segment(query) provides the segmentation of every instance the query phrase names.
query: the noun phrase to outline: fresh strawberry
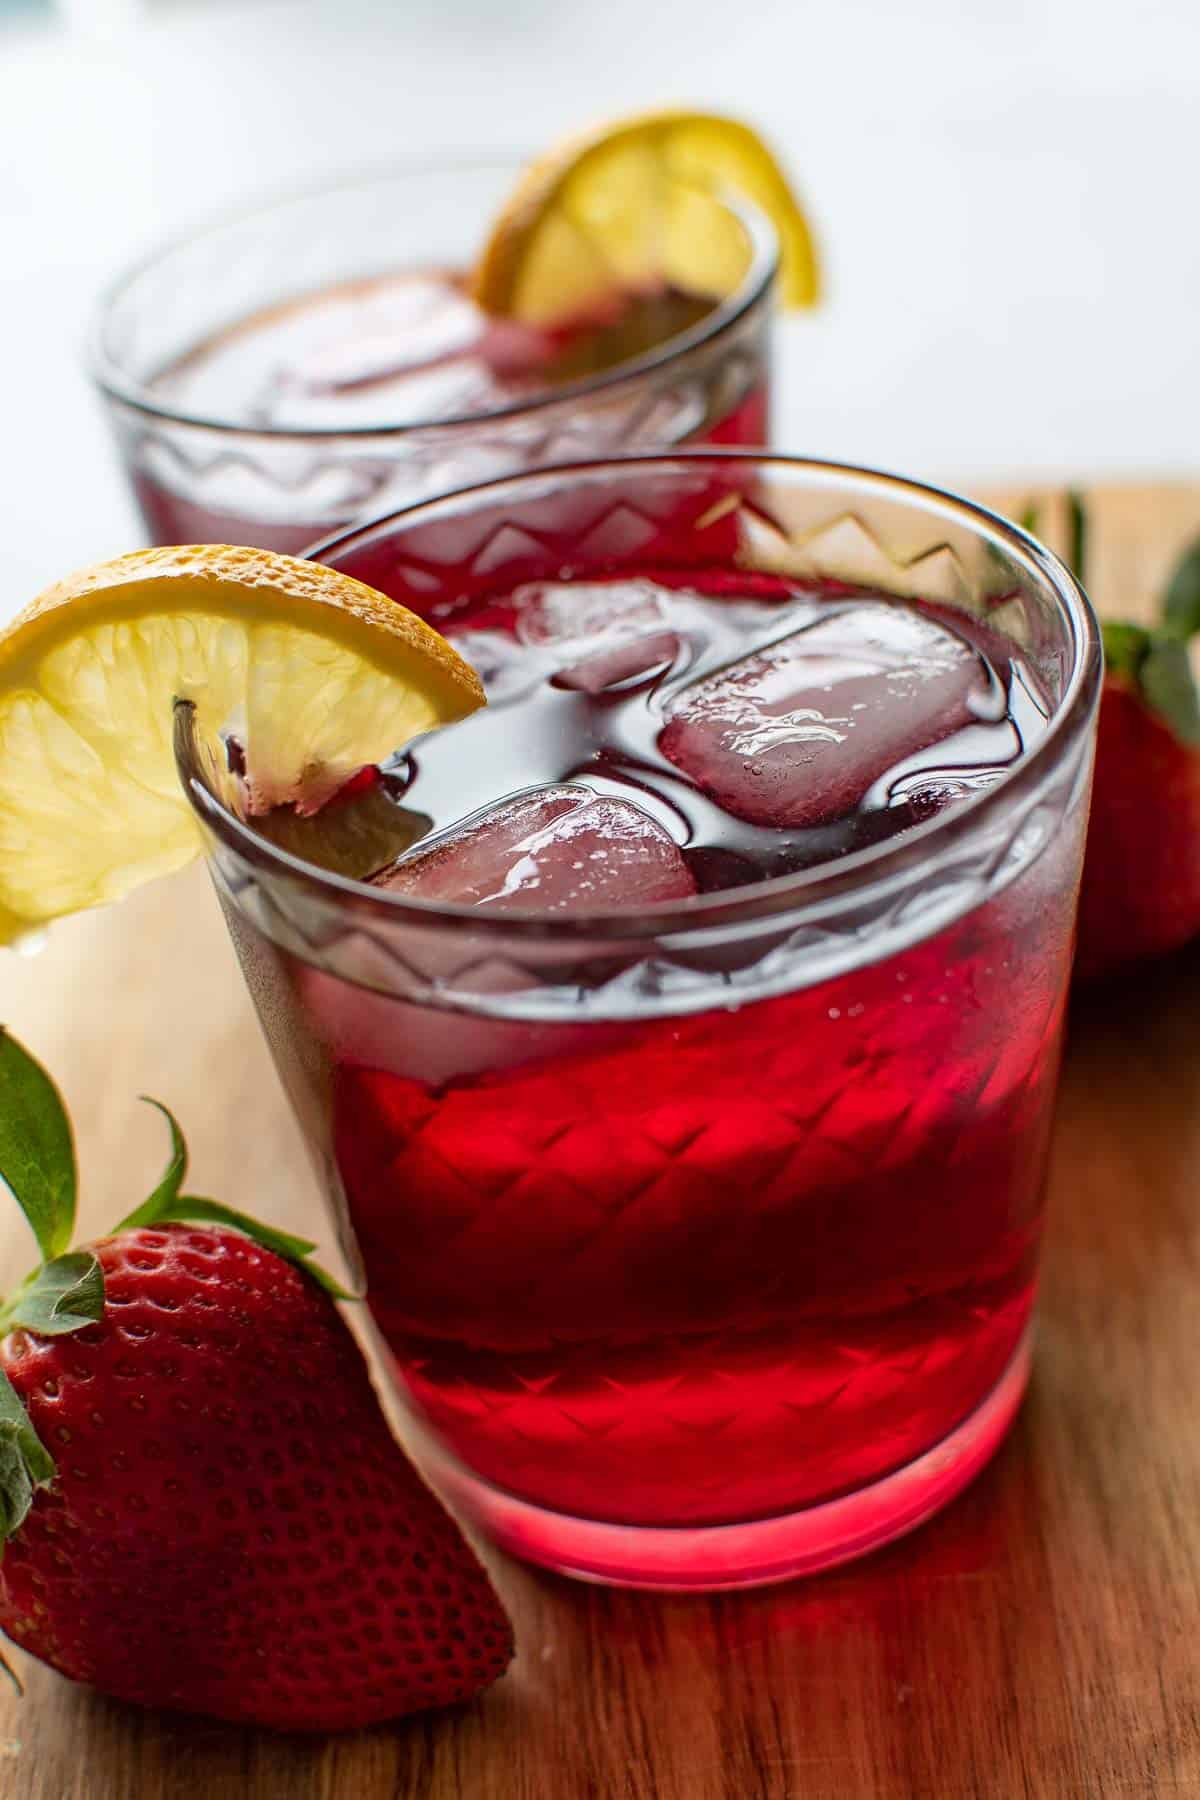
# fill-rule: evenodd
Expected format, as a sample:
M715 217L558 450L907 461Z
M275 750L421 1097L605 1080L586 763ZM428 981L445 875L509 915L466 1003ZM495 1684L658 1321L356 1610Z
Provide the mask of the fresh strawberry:
M1125 674L1110 649L1099 723L1092 805L1080 902L1077 975L1085 981L1131 961L1177 948L1200 933L1200 751L1147 695L1136 674Z
M472 1551L393 1441L356 1345L306 1244L183 1191L187 1150L172 1118L172 1162L154 1194L110 1237L83 1251L67 1252L75 1211L75 1163L69 1124L49 1076L6 1034L0 1034L0 1171L35 1229L44 1263L0 1312L0 1626L18 1644L65 1674L126 1700L287 1730L340 1731L471 1698L503 1672L514 1648L508 1619Z
M1077 976L1087 980L1135 960L1177 948L1200 933L1200 706L1188 654L1188 642L1200 629L1200 545L1197 541L1179 562L1162 601L1161 622L1153 628L1106 621L1104 639L1107 670L1100 713L1092 804L1080 901ZM1086 522L1081 502L1072 496L1073 535L1072 560L1077 573L1085 580Z

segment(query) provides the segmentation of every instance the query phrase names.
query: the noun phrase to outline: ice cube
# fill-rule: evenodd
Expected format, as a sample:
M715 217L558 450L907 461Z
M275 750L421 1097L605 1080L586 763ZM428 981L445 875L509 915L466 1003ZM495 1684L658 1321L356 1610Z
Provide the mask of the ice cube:
M663 753L727 812L752 824L794 828L828 824L853 812L874 782L902 759L939 741L972 722L970 699L987 686L986 665L965 641L911 609L876 601L850 606L683 690L672 702L658 742Z
M634 639L599 651L553 676L552 684L557 687L585 692L594 696L606 692L621 691L665 673L678 657L681 648L679 636L671 631Z
M340 392L390 379L408 371L426 368L461 354L481 341L483 321L467 299L444 289L431 287L425 305L369 331L362 331L348 338L336 338L313 349L286 374L290 383L317 392Z
M544 913L623 910L653 901L686 898L696 892L696 884L670 834L632 801L594 794L580 786L566 785L523 794L475 816L424 850L419 848L373 878L374 885L416 898Z
M661 590L646 580L634 579L591 583L532 583L518 589L512 598L518 611L518 634L522 642L531 646L553 646L556 652L583 653L646 635L661 627L666 618Z

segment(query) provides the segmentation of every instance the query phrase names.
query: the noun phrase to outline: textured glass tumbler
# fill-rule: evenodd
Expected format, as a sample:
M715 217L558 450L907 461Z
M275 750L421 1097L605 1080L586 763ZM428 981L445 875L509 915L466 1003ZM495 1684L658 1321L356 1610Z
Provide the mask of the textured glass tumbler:
M691 328L634 360L498 411L395 425L309 430L280 425L252 429L232 418L194 413L156 392L154 382L188 353L264 310L344 285L410 271L467 269L517 172L515 164L496 162L402 169L286 199L162 249L122 276L103 299L91 330L90 365L151 541L253 543L293 554L344 523L515 470L697 441L752 445L766 442L769 332L777 257L775 237L762 215L737 206L750 251L746 274L737 291Z
M887 842L802 873L616 915L530 918L415 900L315 870L265 843L224 808L183 731L181 769L206 833L215 882L265 1030L383 1336L431 1479L500 1543L532 1561L614 1583L689 1588L757 1583L820 1568L877 1546L929 1517L979 1470L1012 1422L1027 1376L1047 1156L1087 807L1100 663L1095 620L1069 572L1018 529L964 501L887 475L764 456L696 453L550 471L485 485L351 532L318 553L418 610L545 576L779 576L923 601L1018 649L1050 704L1045 734L993 787Z

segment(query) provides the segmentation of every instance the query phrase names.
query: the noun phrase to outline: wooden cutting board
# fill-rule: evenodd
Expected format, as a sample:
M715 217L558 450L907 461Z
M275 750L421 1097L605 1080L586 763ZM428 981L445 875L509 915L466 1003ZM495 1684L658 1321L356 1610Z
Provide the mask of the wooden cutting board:
M858 1565L803 1583L734 1597L661 1599L572 1585L492 1556L495 1579L516 1623L520 1655L509 1676L477 1706L342 1740L299 1741L137 1712L76 1689L15 1650L27 1697L0 1696L0 1796L21 1800L554 1800L1082 1800L1200 1793L1200 947L1076 1002L1055 1141L1040 1343L1033 1387L1012 1439L973 1489L920 1533ZM56 1072L74 1108L84 1179L83 1227L98 1227L142 1196L164 1157L160 1123L133 1096L148 1089L172 1106L188 1126L196 1186L323 1237L316 1197L202 870L193 870L110 911L64 923L34 961L0 955L0 1014ZM1100 604L1133 614L1145 609L1182 541L1200 528L1200 486L1107 489L1094 495L1093 585ZM0 1274L12 1277L30 1261L18 1221L0 1213Z

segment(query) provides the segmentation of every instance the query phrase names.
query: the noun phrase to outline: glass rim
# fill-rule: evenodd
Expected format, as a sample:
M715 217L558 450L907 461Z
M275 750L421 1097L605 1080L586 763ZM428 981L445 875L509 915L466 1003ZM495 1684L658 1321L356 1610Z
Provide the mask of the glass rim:
M363 917L421 927L466 932L494 941L581 942L696 941L705 935L765 921L776 926L832 901L861 897L911 873L978 829L1022 791L1036 787L1064 744L1083 727L1098 703L1102 665L1099 626L1083 587L1060 559L1017 524L981 504L933 485L866 467L757 450L696 449L563 464L497 478L422 501L333 533L312 546L307 557L313 561L363 535L402 521L412 521L450 503L560 478L635 468L664 472L710 464L743 462L807 473L825 484L854 483L946 513L1005 546L1058 602L1068 624L1073 664L1059 703L1041 738L994 785L889 840L815 866L732 889L645 904L635 912L600 912L548 917L403 896L324 869L274 845L233 815L211 794L180 747L191 740L176 729L177 758L187 799L205 827L243 862L285 877Z
M336 196L401 179L509 170L516 174L531 160L516 153L495 152L461 156L412 158L346 173L330 181L277 190L251 205L231 209L155 244L109 279L93 307L85 338L85 363L92 380L106 398L157 421L248 438L300 443L311 442L388 440L419 434L468 432L493 422L534 415L552 406L567 404L632 383L725 336L770 292L780 269L780 242L766 214L740 196L722 195L722 201L747 230L751 251L750 267L736 289L694 325L650 349L613 367L497 408L404 423L309 427L273 424L253 425L162 401L147 383L126 374L105 346L105 333L112 311L133 284L165 259L219 232L268 217L289 206Z

